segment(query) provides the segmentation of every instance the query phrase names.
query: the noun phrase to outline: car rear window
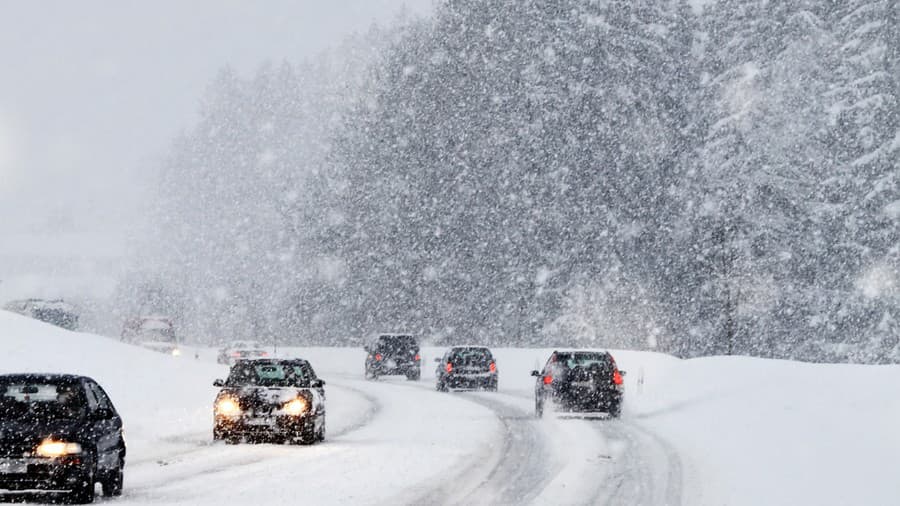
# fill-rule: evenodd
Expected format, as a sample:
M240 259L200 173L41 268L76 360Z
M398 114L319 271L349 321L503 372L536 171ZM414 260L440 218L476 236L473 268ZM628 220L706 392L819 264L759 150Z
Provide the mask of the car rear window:
M407 350L418 350L418 345L415 339L411 336L380 336L377 345L378 351L392 353Z
M461 365L475 365L486 366L492 361L492 357L490 351L484 348L462 348L452 350L449 356L450 362Z
M577 367L587 368L594 367L608 368L612 366L611 357L605 353L580 352L576 353L557 353L557 362L570 369Z
M73 383L57 383L33 381L12 380L0 382L0 420L10 420L73 419L78 418L86 414L87 404L87 399L80 385Z

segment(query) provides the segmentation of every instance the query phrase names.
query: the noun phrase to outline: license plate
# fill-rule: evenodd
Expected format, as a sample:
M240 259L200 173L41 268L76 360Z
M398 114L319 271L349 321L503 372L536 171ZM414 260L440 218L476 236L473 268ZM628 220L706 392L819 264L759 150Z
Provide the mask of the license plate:
M27 472L27 462L22 460L12 459L0 459L0 474L23 474Z
M247 425L262 426L269 426L274 425L274 418L251 418L246 420Z
M388 359L385 364L387 368L392 368L396 367L396 362L392 359Z

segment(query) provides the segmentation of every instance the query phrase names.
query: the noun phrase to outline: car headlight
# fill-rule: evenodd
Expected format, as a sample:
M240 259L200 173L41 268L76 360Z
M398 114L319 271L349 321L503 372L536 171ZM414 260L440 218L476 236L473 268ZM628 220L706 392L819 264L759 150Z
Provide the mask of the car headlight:
M77 455L82 453L82 449L81 444L62 441L58 441L47 439L42 442L35 450L35 455L41 457L48 457L52 458L70 455Z
M172 353L173 356L180 356L181 354L181 350L177 348L174 348L171 353Z
M236 416L241 413L241 409L238 403L235 399L228 397L223 397L216 402L215 409L216 414L224 416Z
M284 404L282 410L287 414L293 416L299 416L304 414L308 411L309 405L307 401L303 397L299 397Z

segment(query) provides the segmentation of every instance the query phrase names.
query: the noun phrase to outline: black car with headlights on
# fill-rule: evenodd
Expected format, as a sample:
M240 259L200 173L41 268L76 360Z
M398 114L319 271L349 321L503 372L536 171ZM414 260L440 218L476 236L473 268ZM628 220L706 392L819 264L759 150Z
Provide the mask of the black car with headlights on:
M364 348L367 354L365 361L365 379L376 379L380 376L397 375L405 375L408 380L417 381L421 378L421 358L419 344L412 335L404 334L379 334L366 342Z
M325 436L325 406L324 381L318 378L308 361L300 359L253 359L249 360L239 360L232 366L227 380L216 380L213 385L221 388L214 402L214 420L213 439L235 444L242 440L284 442L310 444L323 440Z
M71 503L91 503L94 499L96 482L101 483L104 496L121 495L126 450L122 432L122 421L105 391L92 379L81 376L54 374L0 374L0 490L33 493L52 493L63 496Z
M542 371L532 371L531 375L536 377L535 394L535 415L541 418L548 403L556 412L571 413L605 413L614 418L620 415L624 391L623 377L625 372L618 369L616 362L610 353L594 351L554 351Z
M440 358L435 359L439 364L436 370L436 387L438 391L447 391L451 389L483 389L496 392L498 385L498 371L496 362L491 352L487 347L479 346L458 346L450 349Z

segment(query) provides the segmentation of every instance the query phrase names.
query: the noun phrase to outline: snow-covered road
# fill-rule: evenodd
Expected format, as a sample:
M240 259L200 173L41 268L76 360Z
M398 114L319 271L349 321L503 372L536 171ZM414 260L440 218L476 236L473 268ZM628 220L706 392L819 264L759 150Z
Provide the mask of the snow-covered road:
M257 444L225 445L211 442L213 379L225 376L228 368L214 363L214 349L173 358L97 336L67 332L0 310L0 373L34 371L79 373L94 377L106 388L124 420L128 450L123 498L101 501L117 504L491 504L713 505L718 504L845 504L854 496L862 504L896 504L900 496L889 476L898 463L900 409L889 393L900 380L898 367L829 366L728 357L684 361L660 354L618 351L618 365L627 370L625 410L620 420L533 417L533 381L528 372L547 358L550 349L494 349L500 373L499 392L436 392L432 360L444 350L423 348L423 379L417 383L400 378L362 379L364 351L350 348L310 348L279 350L282 355L307 357L327 384L327 441L311 446ZM852 419L833 410L834 397L852 400ZM834 466L834 455L854 466Z

